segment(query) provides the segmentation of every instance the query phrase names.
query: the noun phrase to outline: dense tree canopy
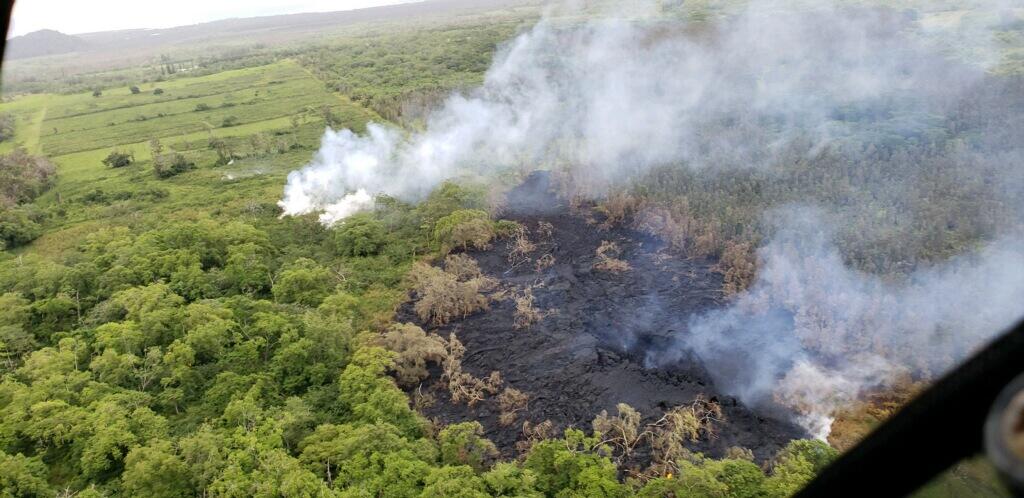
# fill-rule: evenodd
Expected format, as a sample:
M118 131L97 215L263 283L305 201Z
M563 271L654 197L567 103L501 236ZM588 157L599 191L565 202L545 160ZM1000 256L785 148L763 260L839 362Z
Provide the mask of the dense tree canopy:
M6 496L49 496L57 488L79 491L81 496L400 496L623 496L685 484L717 490L788 492L798 486L830 456L813 445L795 445L782 454L770 478L749 462L713 461L694 455L679 463L686 476L663 484L657 479L643 487L620 482L611 450L598 443L600 436L570 429L562 439L537 441L520 462L503 461L476 421L436 429L414 409L391 375L416 366L418 354L444 355L446 342L424 336L411 343L404 357L377 345L387 338L410 340L387 325L404 284L366 263L381 259L405 272L416 251L406 250L410 243L429 253L438 227L479 201L468 189L447 185L418 207L382 201L380 210L314 236L326 250L299 256L288 247L290 231L269 231L241 221L219 222L209 218L169 223L147 229L108 228L87 235L73 252L57 262L34 256L0 262L0 401L0 484Z

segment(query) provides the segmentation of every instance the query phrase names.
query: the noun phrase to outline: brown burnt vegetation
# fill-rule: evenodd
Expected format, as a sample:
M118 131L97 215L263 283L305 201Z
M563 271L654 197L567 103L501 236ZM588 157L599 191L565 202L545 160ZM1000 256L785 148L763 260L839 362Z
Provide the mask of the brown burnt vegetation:
M393 370L400 386L414 386L429 376L427 362L440 363L446 354L446 345L444 339L436 334L425 332L422 328L410 323L395 323L386 331L380 341L381 345L396 353Z
M595 252L598 261L594 264L594 269L612 272L622 272L630 270L629 263L618 258L621 254L621 250L615 242L606 241L602 241L600 245Z
M535 307L532 288L527 288L521 294L514 297L515 303L514 321L513 326L517 329L525 329L542 320L546 314Z
M831 445L841 451L851 448L872 430L920 392L927 386L924 382L907 377L900 377L890 387L866 394L857 400L836 413L828 441Z
M460 260L449 269L442 270L424 263L415 263L409 274L417 300L414 308L420 320L435 325L443 325L457 318L463 318L475 312L488 309L489 299L484 293L492 289L495 284L493 280L487 277L480 276L478 268L474 277L469 277L472 273L472 267L464 260Z
M471 406L482 400L488 395L497 394L503 382L500 372L493 370L487 378L478 378L467 372L463 371L462 364L462 359L466 351L464 346L453 333L445 345L445 355L443 361L443 371L441 380L447 383L453 403L465 403Z

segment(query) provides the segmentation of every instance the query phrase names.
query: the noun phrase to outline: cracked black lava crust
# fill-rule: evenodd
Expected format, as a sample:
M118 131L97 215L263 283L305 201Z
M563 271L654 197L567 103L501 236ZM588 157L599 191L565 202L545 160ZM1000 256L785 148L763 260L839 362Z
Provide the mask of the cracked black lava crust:
M509 193L504 217L526 225L538 246L528 263L509 268L509 240L497 240L490 250L469 252L485 274L499 281L499 289L515 292L532 287L535 307L548 315L528 328L515 329L513 299L492 301L490 309L437 328L418 320L409 302L399 310L397 321L415 323L446 338L452 331L466 347L463 369L482 378L494 370L500 371L507 385L528 393L530 402L513 423L504 427L497 421L500 411L493 395L473 406L452 404L437 367L417 389L432 394L436 402L420 411L426 416L448 423L476 420L483 424L486 434L506 457L516 457L515 443L522 438L522 422L539 423L550 419L559 433L568 426L590 430L593 418L604 409L614 415L616 403L627 403L643 415L645 424L660 417L666 409L689 403L701 395L720 404L724 417L715 437L696 442L690 448L720 458L730 446L749 448L759 462L765 460L792 439L807 436L799 427L778 417L750 410L733 397L717 393L705 368L714 368L687 357L671 367L650 368L644 363L647 352L667 347L673 334L686 334L687 317L725 304L721 275L713 271L713 261L670 256L660 240L627 228L615 227L605 230L570 212L568 205L552 192L548 173L536 172ZM616 243L632 269L621 272L595 270L596 250L604 240ZM538 272L532 261L546 253L554 257L554 265ZM553 229L550 238L538 240L539 223L549 223Z

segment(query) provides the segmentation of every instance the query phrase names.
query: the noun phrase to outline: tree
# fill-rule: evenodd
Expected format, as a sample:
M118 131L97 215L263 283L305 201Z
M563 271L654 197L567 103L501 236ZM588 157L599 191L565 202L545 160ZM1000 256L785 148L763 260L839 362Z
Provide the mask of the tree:
M432 469L426 479L421 498L488 498L486 486L483 480L475 474L474 470L467 466L461 465L459 466L448 466Z
M23 149L19 147L8 153L0 155L0 208L8 208L32 201L51 187L56 182L56 168L50 161L43 157L30 155Z
M516 416L517 412L526 409L529 398L528 394L511 387L507 387L496 397L501 411L499 417L499 423L504 426L511 426L516 420Z
M125 319L138 323L138 328L142 333L142 347L147 348L156 345L166 345L175 339L181 332L182 311L181 307L185 301L181 296L177 294L167 284L159 283L141 287L134 287L115 293L110 299L112 306L117 306Z
M747 289L753 281L756 271L756 258L754 254L754 249L750 243L730 243L726 245L718 264L715 269L723 274L724 280L723 290L728 294L735 294Z
M652 456L652 468L657 472L662 473L670 471L677 461L687 457L690 453L685 445L698 441L702 435L713 436L716 429L715 425L722 420L722 412L717 402L705 400L703 396L698 396L691 404L675 407L665 412L660 419L648 425L649 437Z
M442 381L447 382L449 392L453 403L460 403L464 402L471 406L484 399L489 394L496 394L500 389L503 382L500 372L493 370L488 378L482 379L464 371L462 367L462 359L466 350L453 331L445 343L445 354L442 366Z
M272 278L268 262L269 257L264 247L251 242L229 246L227 260L223 270L224 278L233 290L245 294L254 294L262 292L270 287Z
M220 358L229 344L233 342L239 325L234 321L231 310L208 301L200 301L191 303L186 309L184 324L186 330L185 335L181 339L194 351L196 360L201 363L215 361Z
M103 164L112 168L119 168L127 166L134 162L134 157L133 153L124 152L113 150L102 161Z
M335 249L337 254L352 257L377 255L387 244L387 231L384 224L372 218L372 214L366 213L359 213L348 218L334 230Z
M434 325L443 325L456 318L462 318L477 311L488 309L490 299L482 293L492 289L495 283L487 277L479 276L461 282L453 272L465 274L460 270L453 268L452 273L423 263L417 262L409 273L417 299L414 309L421 320L428 321Z
M762 488L765 478L763 471L752 460L726 459L715 464L713 469L717 480L727 486L729 496L739 498L755 498L762 495Z
M5 325L0 325L0 371L4 370L13 371L20 362L20 358L38 347L38 343L33 335L19 324L7 324Z
M153 161L154 173L158 178L164 179L172 177L195 168L195 163L188 159L182 154L175 152L164 155L155 156Z
M125 468L121 478L125 491L131 496L147 496L157 498L173 498L195 496L196 492L191 485L191 476L188 467L175 452L171 443L165 440L155 440L146 445L132 449L125 458Z
M483 437L483 427L479 422L475 421L447 425L438 435L438 441L440 449L442 463L449 465L466 465L478 472L483 470L488 462L499 454L496 447L490 440Z
M152 438L166 438L167 424L163 417L155 414L147 407L130 409L123 400L110 396L88 405L88 416L78 424L82 426L82 431L75 441L75 446L80 449L79 463L83 475L93 478L98 478L123 465L125 456L131 448L139 444L144 444Z
M90 363L89 368L96 374L96 378L101 382L112 385L125 387L129 386L132 381L135 367L139 362L139 358L131 353L121 354L112 349L107 349L101 354L94 357Z
M36 239L42 234L41 213L33 209L18 207L20 208L4 209L0 208L0 249L13 248L26 244Z
M192 489L207 490L223 471L227 464L228 443L223 435L213 430L210 425L204 424L191 434L180 439L178 443L181 458L189 470Z
M232 147L226 140L219 138L211 137L208 144L210 148L216 152L218 156L218 158L214 165L220 166L228 164L233 159L235 155L234 149Z
M618 273L630 270L629 263L618 258L621 254L621 250L615 242L607 241L602 241L600 245L595 251L596 257L596 261L593 267L594 269Z
M285 303L291 303L314 307L320 304L336 284L336 277L328 270L318 265L315 261L304 258L299 258L281 272L276 279L272 289L272 293L277 301Z
M265 498L282 497L301 497L316 498L326 496L330 496L331 492L326 483L320 479L311 471L302 467L301 463L281 448L275 448L260 455L258 468L252 474L251 481L253 485L250 492L238 494L239 498L250 496Z
M434 333L428 334L421 328L411 323L393 324L384 335L381 342L387 349L396 353L394 368L398 384L406 386L412 386L426 378L429 374L426 365L428 361L440 364L445 355L445 341Z
M355 352L339 378L339 398L351 411L353 420L369 423L386 421L401 430L403 434L412 437L419 437L423 431L423 419L409 407L408 397L400 390L386 373L392 366L393 353L377 347L362 347Z
M35 319L36 331L37 335L45 337L52 333L70 329L78 316L78 303L69 295L59 292L56 296L33 301L32 308Z
M495 235L494 227L486 211L471 209L467 210L458 210L438 220L433 231L433 238L443 254L455 248L484 250L488 248L491 240Z
M537 478L537 488L548 496L582 497L618 497L627 495L625 487L618 482L616 465L606 456L610 452L607 447L601 445L596 437L588 437L581 431L574 429L566 429L563 439L551 439L538 442L533 445L524 462L524 468L531 471Z
M0 450L0 496L15 498L41 498L53 496L55 492L47 481L47 467L37 458L30 458L20 454L10 455Z
M641 414L626 403L620 403L616 406L617 416L610 416L605 409L593 420L592 425L595 435L600 435L604 440L616 445L627 456L631 454L635 446L644 435L640 428Z
M772 468L772 474L764 483L764 488L769 496L790 496L805 485L837 456L838 452L826 443L818 440L793 440L775 456Z
M486 200L486 191L478 187L471 187L450 182L444 182L442 185L432 191L425 201L421 203L417 210L422 216L424 221L429 225L433 225L439 220L455 211L463 209L472 210L480 210L486 208L488 204Z
M338 489L352 488L368 491L374 496L408 496L417 494L429 469L428 463L436 460L436 450L429 441L408 439L396 426L383 422L365 424L320 425L301 444L300 460L306 468L317 473L326 481ZM384 489L390 489L392 493L384 493Z
M715 480L713 476L699 467L694 466L688 462L683 462L684 470L680 470L679 475L666 476L649 480L636 494L637 498L689 497L700 498L724 498L728 496L728 488L723 484Z
M499 462L489 471L481 475L491 496L502 497L539 498L543 496L536 488L537 479L532 471L524 469L513 463L507 462Z

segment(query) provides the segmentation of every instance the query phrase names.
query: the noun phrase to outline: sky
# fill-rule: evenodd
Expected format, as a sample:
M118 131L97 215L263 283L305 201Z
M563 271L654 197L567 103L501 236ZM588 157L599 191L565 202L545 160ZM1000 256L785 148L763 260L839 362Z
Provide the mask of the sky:
M228 18L247 17L306 12L323 12L348 10L407 2L411 0L176 0L172 2L152 0L16 0L9 37L16 36L42 29L52 29L68 34L73 34L133 28L164 28L198 23Z

